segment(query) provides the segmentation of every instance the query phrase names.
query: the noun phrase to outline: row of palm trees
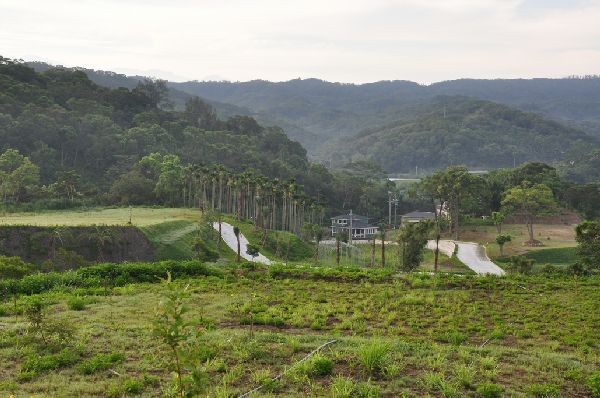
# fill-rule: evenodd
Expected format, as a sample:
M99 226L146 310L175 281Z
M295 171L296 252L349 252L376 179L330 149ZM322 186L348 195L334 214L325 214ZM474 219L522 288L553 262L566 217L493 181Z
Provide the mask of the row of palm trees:
M323 206L317 203L309 196L305 194L302 188L292 179L284 181L277 179L269 179L251 170L237 173L227 169L221 164L209 166L191 165L183 168L182 198L184 207L198 207L204 210L212 210L217 212L234 214L238 220L243 219L252 219L256 225L265 229L274 229L284 230L299 234L304 223L309 222L313 223L322 222L324 211Z

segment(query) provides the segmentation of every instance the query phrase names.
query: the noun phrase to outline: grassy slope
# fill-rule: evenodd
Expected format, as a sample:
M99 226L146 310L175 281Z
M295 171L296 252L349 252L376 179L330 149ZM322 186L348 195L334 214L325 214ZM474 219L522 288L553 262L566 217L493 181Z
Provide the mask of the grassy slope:
M539 240L546 246L542 247L529 247L522 245L528 239L525 225L521 224L509 224L502 227L502 233L511 235L513 240L505 245L504 252L505 256L517 255L521 255L532 251L545 250L549 248L571 248L576 246L574 225L534 225L535 238ZM488 254L491 258L499 257L499 249L495 241L498 232L494 226L473 226L469 225L461 228L460 240L465 241L471 241L480 243L486 246Z
M181 287L190 283L190 319L211 320L217 327L194 342L206 348L198 352L198 362L206 364L210 397L225 386L230 395L237 395L252 388L267 377L275 376L322 343L335 338L339 341L322 353L333 361L332 375L318 376L294 370L273 386L273 393L289 396L330 396L334 374L349 378L353 384L369 384L387 396L479 396L474 390L488 382L502 386L506 396L524 397L537 388L556 389L563 396L590 396L584 381L600 364L600 339L596 327L599 322L600 283L598 279L493 278L406 276L387 282L348 282L341 280L271 279L259 272L250 277L202 278L179 281ZM23 381L16 380L28 349L20 344L25 319L11 313L12 303L4 304L0 322L3 326L0 344L0 394L37 397L104 396L111 392L120 397L127 379L140 380L142 396L161 397L169 381L168 352L152 335L152 321L155 307L165 289L161 284L138 284L116 289L114 296L97 296L91 291L55 291L43 295L52 318L68 320L77 327L76 338L85 360L99 353L122 353L126 360L109 367L117 374L104 369L85 376L73 365ZM361 350L373 341L374 334L387 348L381 371L370 375L361 362ZM262 319L281 326L255 326L255 337L249 336L249 327L239 323L244 318L238 312L251 301L256 320ZM77 293L89 303L84 311L69 310L65 302ZM17 305L22 306L26 298L19 298Z
M226 216L223 221L239 227L241 232L248 240L252 244L259 246L261 254L272 260L281 261L285 261L286 257L288 240L291 242L289 260L292 261L300 261L313 258L314 252L314 245L303 241L295 235L291 233L283 231L269 231L265 246L261 245L263 238L263 234L262 230L256 230L253 223L246 221L237 221L234 217ZM279 245L279 255L276 255L277 251L277 245Z

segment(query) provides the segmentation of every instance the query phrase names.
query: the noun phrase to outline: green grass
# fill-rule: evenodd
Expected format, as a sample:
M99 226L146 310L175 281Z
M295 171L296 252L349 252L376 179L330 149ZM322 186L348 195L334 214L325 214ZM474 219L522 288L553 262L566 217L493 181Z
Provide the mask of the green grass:
M555 248L532 251L525 254L525 257L535 260L537 265L550 264L560 266L564 266L572 264L577 261L577 247L565 247L563 248Z
M263 229L257 229L252 222L243 220L238 222L233 216L225 216L223 221L239 227L241 232L248 240L252 244L257 245L260 249L260 253L272 260L279 261L285 261L288 253L288 240L290 243L288 261L293 262L312 259L314 255L314 244L310 243L304 241L294 234L286 231L269 231L265 240Z
M195 256L193 248L194 240L198 232L198 223L194 221L182 220L177 220L141 227L141 229L155 249L155 256L157 260L174 259L189 259Z
M563 396L590 396L600 358L599 321L600 277L510 276L504 278L427 274L384 275L378 270L360 270L360 275L350 270L327 268L278 267L289 272L270 273L268 267L222 267L222 274L174 280L179 288L189 285L188 312L184 316L194 324L199 336L190 338L185 349L194 352L207 384L203 396L237 396L265 382L266 386L261 395L300 396L499 396L523 397L548 393ZM14 304L11 298L0 304L0 396L71 397L101 397L137 393L145 397L166 397L173 387L168 350L151 334L156 306L166 289L161 283L138 283L114 288L111 295L99 288L58 286L36 297L46 303L48 319L71 323L76 331L66 351L47 352L47 348L30 344L24 331L28 324L22 312L33 297L19 296ZM337 340L304 366L293 365L322 343ZM71 310L67 304L73 297L82 297L88 302L82 311ZM284 375L278 383L269 380L284 371Z
M540 224L534 226L534 232L535 238L543 243L544 247L533 247L525 246L524 243L528 238L525 224L507 224L502 226L502 233L510 235L513 240L504 246L504 256L521 255L531 252L556 248L571 248L576 246L575 235L575 226L559 224L549 225ZM493 259L499 257L499 248L495 241L497 234L496 226L469 225L461 226L460 240L476 242L486 246L488 255ZM453 239L453 237L447 237L446 238Z

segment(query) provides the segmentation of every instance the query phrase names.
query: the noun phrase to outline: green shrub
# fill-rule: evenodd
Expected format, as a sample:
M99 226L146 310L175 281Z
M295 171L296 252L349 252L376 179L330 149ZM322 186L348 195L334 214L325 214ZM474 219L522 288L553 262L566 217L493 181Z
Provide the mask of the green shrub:
M478 386L477 390L476 390L479 395L484 398L496 398L500 397L503 391L503 389L500 385L492 383L485 383Z
M450 331L440 334L437 336L437 340L459 346L462 343L467 340L467 336L462 333L459 331L453 330L455 331Z
M9 257L0 255L0 279L19 279L33 272L34 268L33 265L26 263L19 257Z
M592 396L596 397L600 397L600 372L595 372L595 373L591 375L588 379L588 380L587 384L592 395Z
M69 349L64 349L57 354L43 355L44 356L37 355L33 355L27 358L23 363L21 368L21 372L37 374L46 372L73 365L80 359L79 354Z
M116 398L126 396L127 394L134 395L140 394L144 388L144 382L134 378L128 378L117 384L112 385L107 391L106 395L111 398Z
M558 397L560 394L559 388L557 386L548 384L533 384L528 386L527 390L529 394L537 398L545 398Z
M330 375L333 369L333 361L330 359L323 356L317 353L311 360L311 366L312 370L311 373L317 376L325 376Z
M341 376L336 376L332 381L330 389L331 397L334 398L350 398L353 393L355 388L355 384L352 379Z
M98 354L91 358L81 363L78 367L79 371L84 374L88 375L93 374L99 371L108 369L113 365L124 360L124 355L120 353L111 353L109 354Z
M172 275L173 279L191 276L206 276L223 277L223 272L216 268L208 266L197 261L162 261L164 262L147 263L102 264L78 269L73 271L42 273L25 276L19 280L10 279L6 280L0 280L0 292L7 292L13 294L23 294L28 295L39 294L57 287L70 288L77 288L104 287L109 280L111 286L122 286L132 283L157 283L169 273Z
M374 341L373 343L361 347L359 351L359 361L360 363L368 373L372 375L383 371L388 360L389 348L387 344L378 341Z
M138 394L142 391L144 386L142 382L136 379L130 378L128 379L127 379L123 382L122 387L123 392L131 394Z
M76 311L81 311L85 310L86 306L85 302L83 298L76 296L78 297L73 297L67 300L68 309Z

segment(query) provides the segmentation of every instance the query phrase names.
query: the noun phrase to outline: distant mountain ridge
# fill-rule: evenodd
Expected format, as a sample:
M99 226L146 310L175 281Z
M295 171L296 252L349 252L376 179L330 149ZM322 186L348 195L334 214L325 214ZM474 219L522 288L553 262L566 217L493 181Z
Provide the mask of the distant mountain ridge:
M321 141L339 137L350 137L365 129L384 126L395 121L411 117L417 108L430 102L439 95L456 96L465 96L497 102L515 107L524 111L534 112L580 129L591 135L600 137L600 77L587 78L541 79L499 79L495 80L465 79L435 83L427 86L407 81L383 81L358 85L352 84L332 83L316 79L300 79L276 83L258 80L247 82L197 82L171 83L171 87L209 99L246 107L260 114L265 114L312 133L307 139L300 134L289 134L308 148L309 152L316 152L319 145L315 145L313 137L318 137Z
M392 123L383 127L366 130L353 137L340 139L329 144L320 151L322 156L332 153L331 161L334 166L340 166L349 161L372 160L389 172L409 172L415 168L431 170L453 164L464 164L471 167L511 167L527 161L537 161L553 163L566 159L579 159L589 148L598 147L600 141L575 128L570 128L532 113L525 112L497 103L465 97L440 96L418 110L416 117Z
M358 143L363 136L379 137L372 132L396 131L398 126L403 126L421 119L425 114L444 111L441 107L451 107L453 99L462 98L457 106L462 106L465 99L493 101L505 105L504 112L518 111L533 112L539 115L535 120L555 121L553 131L565 130L558 135L569 137L564 131L577 131L575 140L594 149L600 136L600 78L594 76L589 78L539 79L464 79L447 81L426 85L401 80L359 84L333 83L317 79L297 79L284 82L272 82L261 80L242 82L212 81L169 82L170 94L175 104L180 108L190 96L196 95L213 104L220 117L226 118L237 114L251 116L264 125L279 125L290 138L299 142L306 148L313 159L329 161L337 157L337 147L347 148L344 142ZM134 87L143 77L77 68L84 71L93 82L109 87ZM489 161L483 156L481 166L505 165L506 159ZM497 120L490 120L490 131L480 130L484 137L497 130ZM540 156L523 152L520 161L539 160ZM408 153L418 153L419 148L413 148L410 140L405 142ZM362 147L362 153L371 153L366 159L377 161L379 157ZM472 163L473 158L451 158L458 163ZM52 67L42 63L29 63L37 69ZM564 147L572 147L571 143L560 140ZM427 128L421 134L432 134ZM553 159L557 156L545 156L545 159ZM554 146L549 140L545 145ZM362 158L357 152L353 157ZM527 128L518 127L525 133ZM378 162L386 167L387 162ZM542 148L543 153L550 148Z

